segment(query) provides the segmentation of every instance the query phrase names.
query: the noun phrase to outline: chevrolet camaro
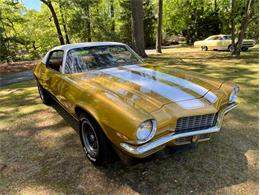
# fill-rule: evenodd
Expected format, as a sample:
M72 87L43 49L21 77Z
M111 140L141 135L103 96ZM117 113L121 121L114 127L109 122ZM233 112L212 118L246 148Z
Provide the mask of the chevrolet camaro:
M194 43L194 47L196 48L200 48L205 51L210 50L208 49L219 50L226 50L233 51L234 48L233 47L231 43L232 43L231 36L229 35L214 35L204 39L206 40L196 41ZM241 50L243 51L247 51L249 47L254 47L256 43L255 40L249 39L244 39L242 43L242 47Z
M231 82L225 82L195 73L161 65L153 65L145 64L141 58L127 45L114 42L90 42L64 45L53 48L46 54L41 63L37 64L34 70L34 75L37 82L40 97L45 104L49 104L55 99L79 124L78 132L87 158L95 165L100 165L109 162L114 153L135 158L144 158L168 146L188 144L210 140L212 134L220 131L224 115L237 106L236 100L239 88Z

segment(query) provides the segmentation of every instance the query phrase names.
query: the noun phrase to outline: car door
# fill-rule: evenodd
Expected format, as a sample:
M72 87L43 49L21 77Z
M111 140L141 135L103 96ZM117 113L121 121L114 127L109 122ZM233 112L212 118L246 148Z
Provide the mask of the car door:
M220 37L216 36L211 36L213 37L209 37L207 40L207 47L210 49L216 49L217 47L219 39L218 41L218 38Z
M46 88L55 98L60 99L58 98L59 92L59 87L62 82L62 78L61 69L63 61L64 50L53 50L55 51L51 51L48 57L46 64L45 81L47 88Z
M231 36L229 35L225 35L224 34L223 39L222 45L223 49L229 49L230 44L232 43Z

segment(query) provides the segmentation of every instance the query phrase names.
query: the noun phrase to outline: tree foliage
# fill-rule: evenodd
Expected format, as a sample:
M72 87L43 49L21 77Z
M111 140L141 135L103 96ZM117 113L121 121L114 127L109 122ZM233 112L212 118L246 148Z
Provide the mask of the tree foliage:
M127 43L128 45L133 46L131 36L132 32L131 17L132 13L131 2L136 0L44 0L47 2L51 2L56 15L60 32L58 36L53 15L49 8L46 4L42 4L39 11L34 10L30 10L24 5L22 0L0 0L0 61L7 60L33 59L42 56L46 51L55 46L61 44L60 39L61 34L65 43L72 42L70 43L89 41L115 41ZM192 44L196 40L205 38L211 35L220 33L231 34L231 21L230 19L231 5L229 0L163 0L163 13L162 34L170 36L173 35L181 35L186 37L188 43ZM143 19L144 33L144 43L146 48L155 47L156 39L158 7L158 0L142 0L144 15ZM245 34L245 38L253 38L258 40L258 1L255 0L252 17L251 16ZM235 34L238 36L246 6L246 0L236 0L236 5L234 11Z

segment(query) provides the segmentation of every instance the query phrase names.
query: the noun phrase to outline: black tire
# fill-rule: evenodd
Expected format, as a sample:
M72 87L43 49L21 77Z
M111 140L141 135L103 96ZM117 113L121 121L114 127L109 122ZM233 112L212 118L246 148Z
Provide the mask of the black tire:
M96 166L103 166L107 164L112 162L115 158L115 154L112 147L110 142L106 136L103 132L101 128L97 123L96 121L89 119L88 115L84 113L79 116L80 122L80 128L79 126L81 142L86 155L89 160Z
M234 46L230 45L229 44L228 49L231 53L232 52L234 51Z
M38 81L37 84L39 95L43 103L47 105L51 105L53 101L53 100L51 96L48 92L48 91L43 88L39 83Z
M244 52L248 50L248 47L243 47L240 49Z
M208 51L208 47L206 46L201 46L202 51Z

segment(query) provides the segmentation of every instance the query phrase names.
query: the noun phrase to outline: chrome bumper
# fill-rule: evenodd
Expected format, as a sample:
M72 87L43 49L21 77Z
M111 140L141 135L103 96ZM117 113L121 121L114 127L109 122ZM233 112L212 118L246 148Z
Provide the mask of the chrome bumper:
M168 142L181 138L199 135L206 134L214 133L220 131L221 125L222 127L222 122L225 115L227 113L239 105L237 103L233 103L228 106L219 112L218 118L217 121L216 126L206 129L183 133L177 133L179 134L174 133L164 136L156 140L152 141L149 142L140 146L135 146L125 143L121 143L120 145L123 150L132 155L138 157L144 157L150 154L155 152L159 149L164 147Z

